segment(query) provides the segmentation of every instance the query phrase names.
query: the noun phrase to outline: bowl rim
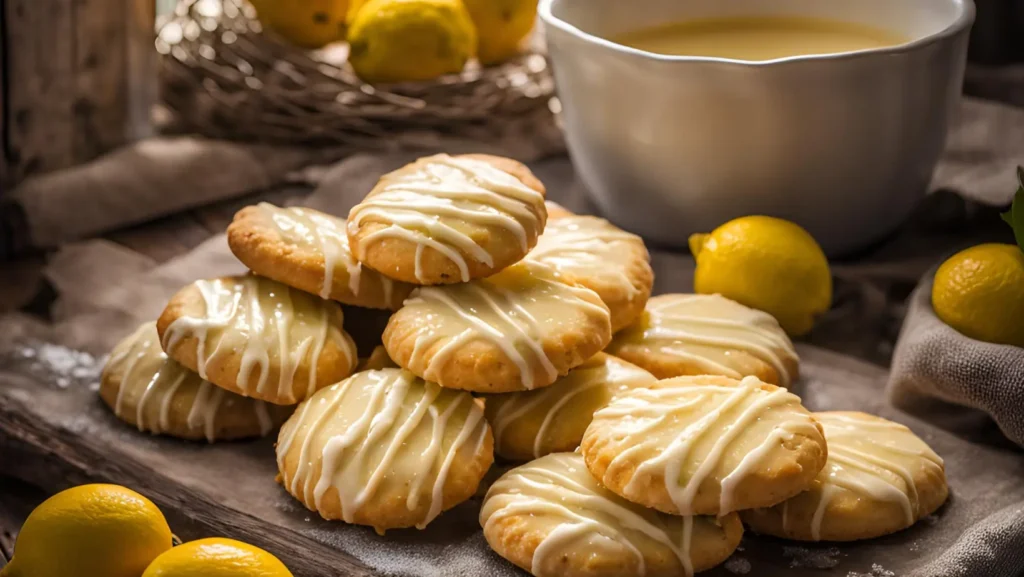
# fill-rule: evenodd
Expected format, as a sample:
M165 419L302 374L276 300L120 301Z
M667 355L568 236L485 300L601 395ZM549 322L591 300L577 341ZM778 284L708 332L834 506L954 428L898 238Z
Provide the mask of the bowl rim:
M952 0L961 10L955 21L945 28L935 33L904 43L892 46L835 53L799 55L760 61L744 60L720 57L668 55L650 52L630 47L584 31L553 14L553 6L557 3L573 0L539 0L538 13L545 26L551 26L580 40L594 44L621 54L661 62L673 63L678 62L714 63L754 67L774 66L789 63L840 60L854 60L881 55L900 54L914 51L920 48L937 43L968 30L974 22L976 15L976 6L974 0Z

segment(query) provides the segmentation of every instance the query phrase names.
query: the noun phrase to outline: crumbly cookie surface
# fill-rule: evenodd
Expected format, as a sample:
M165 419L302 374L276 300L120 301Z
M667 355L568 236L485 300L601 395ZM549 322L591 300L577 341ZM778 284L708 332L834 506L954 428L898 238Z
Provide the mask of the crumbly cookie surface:
M636 505L610 492L593 479L580 456L574 453L559 453L546 456L510 471L497 480L489 489L480 512L480 522L489 545L501 556L538 577L614 576L629 577L692 575L724 562L739 545L743 530L737 514L732 513L719 518L668 515Z
M937 510L949 496L942 459L906 426L876 416L857 412L821 412L814 415L823 427L829 450L827 463L808 490L774 507L741 512L744 519L756 532L784 538L807 541L848 541L877 537L904 529Z
M651 298L638 322L618 333L607 351L647 370L659 378L669 378L687 375L722 375L737 379L754 375L765 382L791 388L798 384L799 359L791 341L773 317L766 313L752 309L718 295L666 294Z
M396 310L412 289L411 285L392 280L364 266L354 258L350 248L344 220L312 209L296 207L282 208L266 203L244 208L237 213L227 232L229 246L237 258L255 273L324 298L362 307Z
M234 393L282 405L296 404L320 389L349 375L356 366L357 356L352 339L343 331L343 313L340 305L262 277L248 275L198 281L182 289L171 300L156 323L162 346L168 356L213 383Z
M633 389L616 397L610 404L596 413L584 436L581 449L589 470L609 489L627 499L667 513L689 515L720 515L745 509L773 506L807 489L825 464L827 448L821 427L796 396L784 389L748 376L741 381L719 376L698 376L662 380L646 388Z
M320 391L300 406L282 428L276 448L281 483L290 494L326 519L372 526L379 532L389 529L426 526L442 512L470 498L493 461L493 439L480 402L467 393L443 389L398 369L364 371Z
M451 156L443 154L423 158L384 176L367 197L349 212L347 230L353 251L359 261L393 279L420 285L452 284L488 276L520 260L534 247L547 219L544 201L545 189L524 165L509 159L484 155Z
M551 453L573 451L578 447L595 411L606 405L615 395L634 388L650 385L657 380L650 373L618 358L603 353L599 353L586 362L575 368L548 387L525 392L491 395L486 398L486 415L494 430L496 454L508 460L524 461Z
M240 396L214 385L166 356L161 346L154 322L142 325L114 348L104 368L100 383L100 396L117 417L140 431L192 440L221 441L266 436L284 421L291 413L291 409Z
M603 349L611 339L610 315L607 307L593 291L566 281L554 268L531 261L523 261L488 278L456 285L418 288L389 322L383 338L388 353L397 364L428 380L446 387L479 392L515 392L547 386Z

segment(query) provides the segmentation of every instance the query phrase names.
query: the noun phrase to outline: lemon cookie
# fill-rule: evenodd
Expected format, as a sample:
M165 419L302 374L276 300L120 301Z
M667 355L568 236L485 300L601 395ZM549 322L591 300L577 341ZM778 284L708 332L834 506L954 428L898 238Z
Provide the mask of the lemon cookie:
M616 227L604 219L592 216L578 216L566 213L550 219L536 246L527 258L553 266L567 278L595 291L610 309L612 330L616 332L634 322L643 312L652 290L654 275L649 263L650 256L641 238Z
M348 304L377 309L397 309L412 289L412 285L395 281L363 266L355 258L350 249L344 220L312 209L295 207L281 208L266 202L241 209L227 230L228 244L236 257L255 273L327 299L332 299Z
M847 541L877 537L904 529L939 508L949 495L942 459L905 426L871 415L855 412L824 412L814 414L823 427L828 446L827 463L808 490L774 507L742 512L743 518L752 529L760 533L791 539L810 541Z
M615 394L630 389L649 385L657 380L646 371L613 356L599 353L585 363L573 369L550 386L531 391L487 396L485 413L494 431L496 454L508 460L528 460L556 452L573 451L578 447L595 411L607 404Z
M524 165L509 159L483 155L450 156L442 154L423 158L383 177L365 199L351 210L348 221L348 236L358 260L391 278L421 285L451 284L488 276L522 259L534 246L545 225L544 187Z
M768 383L791 388L799 377L799 359L791 341L773 316L747 307L718 295L666 294L651 298L644 313L637 323L617 334L607 351L647 370L659 378L670 378L678 376L710 374L739 378L753 375Z
M486 495L480 514L486 540L498 554L537 577L628 576L644 577L689 575L709 569L725 561L739 545L743 532L742 524L735 512L718 518L704 516L672 516L645 508L625 500L602 487L588 472L581 456L574 453L559 453L547 456L509 471L495 482Z
M826 462L827 450L821 427L801 404L800 399L785 389L748 377L741 381L719 376L701 376L670 379L620 394L606 407L596 412L580 446L589 470L610 490L636 503L674 514L721 514L750 508L773 506L807 489Z
M141 431L193 440L205 439L210 442L265 436L282 423L291 413L291 409L236 395L214 385L167 357L162 349L154 323L149 321L114 347L101 376L99 395L117 417Z
M514 392L547 386L603 349L611 339L609 310L593 291L566 281L552 267L525 260L489 278L462 284L415 289L403 308L393 315L384 334L384 344L392 359L401 366L426 379L446 387L479 392Z
M157 322L162 345L169 356L211 382L232 392L278 404L296 404L316 391L349 375L357 363L355 345L343 329L343 314L340 305L265 278L251 275L198 281L182 289L171 300Z
M368 357L361 359L357 368L357 372L369 370L377 370L389 368L399 368L388 355L386 350L381 344L373 349L371 353Z
M276 449L281 481L285 489L309 509L330 520L373 526L380 532L389 529L415 526L422 529L442 512L470 498L493 461L493 439L480 402L467 393L447 390L398 369L361 372L317 393L300 407L281 429Z

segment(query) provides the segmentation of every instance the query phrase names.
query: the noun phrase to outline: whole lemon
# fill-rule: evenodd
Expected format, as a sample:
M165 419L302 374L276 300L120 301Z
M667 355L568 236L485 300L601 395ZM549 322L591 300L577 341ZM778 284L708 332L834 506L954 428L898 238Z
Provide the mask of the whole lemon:
M303 48L314 49L345 39L347 28L348 0L251 0L256 9L259 20L264 27L273 31L291 43Z
M349 3L347 15L347 21L350 25L353 20L354 20L356 15L367 2L367 0L349 0Z
M524 38L528 36L533 29L537 14L537 0L463 0L477 29L478 39L478 57L483 64L494 64L508 59L516 55Z
M349 30L350 61L357 74L364 80L371 83L428 80L441 75L460 72L468 60L476 54L477 36L471 18L460 0L370 0L357 13Z
M25 522L18 536L13 559L2 574L7 577L138 577L155 558L172 547L172 533L162 513L151 501L139 494L121 486L101 484L92 484L68 489L46 500L33 511Z
M235 540L219 538L209 538L183 544L164 553L154 560L141 577L292 577L292 574L280 560L271 554L259 548Z
M719 294L745 305L772 314L789 335L800 336L810 331L817 316L828 310L832 299L832 280L827 258L818 244L803 228L789 221L765 216L749 216L732 220L708 234L697 234L690 237L689 244L696 260L695 291L704 294Z
M944 262L937 271L932 290L932 305L938 317L953 328L970 338L993 343L1024 347L1024 254L1019 247L1006 244L984 244L964 250Z

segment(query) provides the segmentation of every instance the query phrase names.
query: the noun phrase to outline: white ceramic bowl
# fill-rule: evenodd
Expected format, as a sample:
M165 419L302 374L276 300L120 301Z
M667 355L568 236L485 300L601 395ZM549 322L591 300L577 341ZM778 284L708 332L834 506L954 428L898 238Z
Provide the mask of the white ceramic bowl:
M808 229L831 255L850 253L886 236L902 223L924 194L944 144L949 118L960 95L974 4L969 0L543 0L539 2L566 126L568 146L579 175L605 216L622 226L669 246L685 247L689 233L710 230L734 217L764 213L793 220ZM698 18L759 15L807 16L844 20L899 32L911 39L906 45L838 54L794 57L762 62L658 55L616 44L605 38L646 27Z

